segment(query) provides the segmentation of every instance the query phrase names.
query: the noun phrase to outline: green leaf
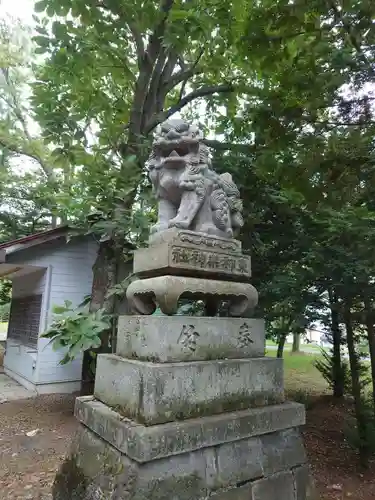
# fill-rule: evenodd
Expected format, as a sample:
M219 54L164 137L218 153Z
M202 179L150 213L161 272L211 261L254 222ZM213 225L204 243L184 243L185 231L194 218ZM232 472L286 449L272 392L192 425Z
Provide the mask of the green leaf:
M52 307L52 312L55 314L62 314L68 312L70 309L64 306L59 306L57 305Z
M34 7L35 12L40 13L46 10L48 5L48 0L42 0L35 2Z
M71 358L69 353L66 353L60 361L59 363L60 365L64 365L72 361L73 359Z
M47 48L49 45L50 41L48 37L39 35L33 38L34 42L42 48Z

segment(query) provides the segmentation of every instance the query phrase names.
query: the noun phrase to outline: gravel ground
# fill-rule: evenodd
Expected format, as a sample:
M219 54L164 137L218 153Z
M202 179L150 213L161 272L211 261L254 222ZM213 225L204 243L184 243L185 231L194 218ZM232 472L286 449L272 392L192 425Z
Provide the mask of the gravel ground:
M0 499L5 500L19 499L46 500L52 498L50 495L51 487L56 472L69 447L74 432L78 425L73 415L74 397L63 395L48 395L26 400L9 402L0 405Z
M50 493L55 474L68 450L78 424L73 415L74 397L65 395L48 395L27 400L7 402L0 405L0 500L7 500L51 500ZM307 414L307 424L304 430L305 441L316 483L321 495L319 500L375 500L375 463L366 473L358 468L358 457L345 440L345 430L347 419L352 411L351 405L345 402L338 404L327 397L319 398Z

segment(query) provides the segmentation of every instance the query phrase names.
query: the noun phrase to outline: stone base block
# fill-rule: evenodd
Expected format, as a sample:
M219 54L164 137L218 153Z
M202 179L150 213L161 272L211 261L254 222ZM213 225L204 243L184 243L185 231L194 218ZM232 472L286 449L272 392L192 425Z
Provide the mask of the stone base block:
M265 356L265 333L264 320L258 319L179 316L141 316L119 316L117 343L117 354L126 358L157 362L199 361L217 359L249 358Z
M111 354L100 354L98 360L94 394L96 398L110 406L117 408L125 416L149 425L243 409L279 403L284 401L282 360L274 358L261 358L203 361L172 363L153 363L127 359Z
M90 396L77 398L75 408L75 416L83 424L119 451L135 461L142 463L204 448L251 438L255 436L261 436L294 427L298 427L305 424L305 410L302 404L291 402L259 408L226 413L219 415L198 418L152 426L145 426L126 418L106 405ZM268 439L264 438L264 446L269 446Z
M240 241L184 230L170 229L152 237L152 244L147 248L139 249L134 252L134 273L143 278L164 275L182 275L189 276L193 275L197 277L239 281L249 281L251 274L251 263L250 256L242 254Z
M53 500L201 500L302 500L308 500L308 472L305 453L301 437L297 429L290 429L266 435L205 448L140 464L123 454L82 425L74 441L70 456L66 459L56 477L53 489Z

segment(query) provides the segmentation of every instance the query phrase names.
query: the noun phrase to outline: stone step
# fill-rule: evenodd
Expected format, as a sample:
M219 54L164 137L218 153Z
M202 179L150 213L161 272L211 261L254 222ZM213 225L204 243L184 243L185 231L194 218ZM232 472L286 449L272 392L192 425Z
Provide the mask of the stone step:
M154 363L122 358L112 354L100 354L98 359L94 394L97 399L117 409L123 415L146 425L151 425L201 416L206 416L231 411L280 403L284 401L283 379L283 364L281 359L265 357L261 358L197 361L173 363Z
M73 444L71 455L62 467L61 473L56 476L54 500L81 499L106 499L153 500L249 500L307 500L308 472L303 442L298 429L290 429L200 449L144 463L138 463L122 453L84 426L81 426Z
M134 315L134 316L119 316L117 343L117 354L126 358L134 358L140 360L158 362L199 361L217 359L231 359L263 357L265 353L265 331L264 320L257 319L207 317L177 316L150 316Z
M76 398L75 415L79 421L121 452L137 462L142 463L200 449L243 440L300 426L305 424L305 410L303 405L292 402L286 402L280 405L274 405L211 416L191 419L151 426L142 425L124 417L120 414L92 396Z

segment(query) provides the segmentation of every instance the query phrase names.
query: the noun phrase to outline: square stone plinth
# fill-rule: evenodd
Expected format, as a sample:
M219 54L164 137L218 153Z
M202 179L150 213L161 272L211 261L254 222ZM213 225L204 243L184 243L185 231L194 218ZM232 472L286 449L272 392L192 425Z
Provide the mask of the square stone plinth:
M128 500L207 500L211 498L215 500L308 500L305 486L301 480L301 473L298 481L296 472L306 467L306 456L304 452L301 437L297 428L271 434L278 443L285 441L288 447L293 449L294 453L287 453L288 458L283 459L286 469L278 473L269 475L265 466L273 458L267 455L284 455L284 448L264 448L261 436L205 448L140 464L126 456L87 428L81 426L73 442L71 453L62 465L56 477L53 490L53 500L105 500L109 499Z
M284 400L283 381L283 365L281 359L265 358L240 359L170 363L155 363L126 359L116 355L100 354L98 358L94 396L110 406L115 407L125 416L149 425L199 416L216 414L224 412L279 403Z
M147 361L162 362L172 362L192 360L198 361L202 360L263 357L265 352L265 334L264 321L260 319L177 316L142 316L120 316L118 325L117 346L117 354L124 357Z
M193 272L195 277L214 277L239 281L248 281L251 276L251 261L250 256L241 254L241 245L239 241L231 239L227 239L196 232L171 229L156 237L148 248L139 249L134 252L134 272L141 277L151 277L163 274L174 275L189 275Z
M139 463L143 463L208 447L245 440L257 436L264 436L262 443L265 451L264 468L270 473L278 472L293 462L292 453L302 454L301 447L289 446L292 441L285 438L283 434L275 434L276 432L305 425L305 410L302 404L291 402L286 402L280 405L275 405L221 414L150 426L146 426L124 417L119 413L91 396L77 398L75 408L75 415L78 420L122 453ZM286 452L281 455L274 454L273 450L284 448Z

